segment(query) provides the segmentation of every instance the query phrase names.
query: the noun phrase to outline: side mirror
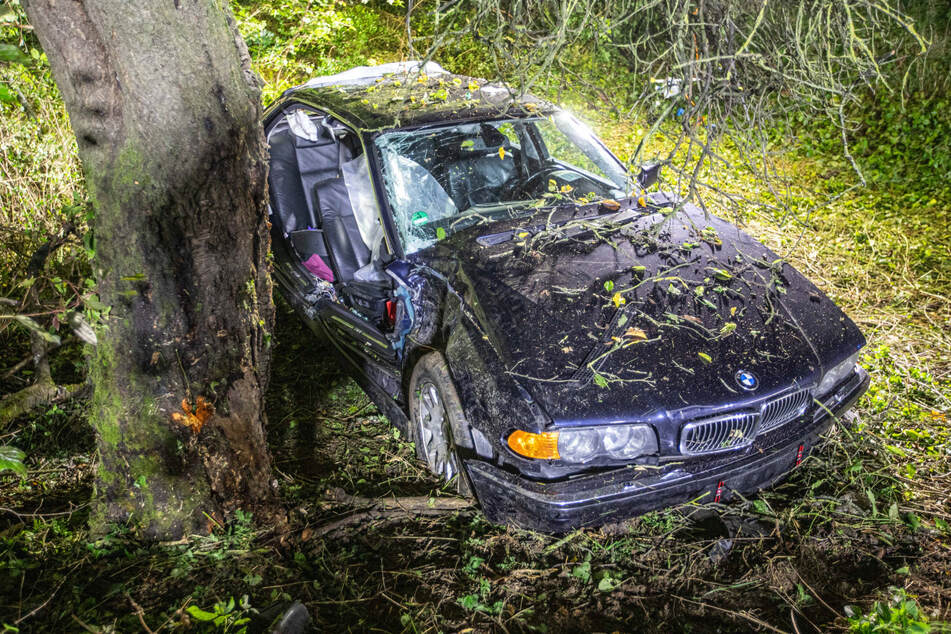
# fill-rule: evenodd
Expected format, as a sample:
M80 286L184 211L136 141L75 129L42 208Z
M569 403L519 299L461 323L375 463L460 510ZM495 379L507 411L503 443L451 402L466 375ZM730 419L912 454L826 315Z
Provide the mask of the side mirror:
M642 189L646 189L657 182L659 177L659 173L662 163L641 164L640 172L636 179L638 184Z

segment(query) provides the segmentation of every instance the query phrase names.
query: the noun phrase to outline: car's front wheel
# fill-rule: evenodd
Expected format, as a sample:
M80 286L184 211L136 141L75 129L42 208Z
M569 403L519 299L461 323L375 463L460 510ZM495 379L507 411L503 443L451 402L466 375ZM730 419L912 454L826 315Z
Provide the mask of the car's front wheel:
M422 357L414 366L409 385L409 410L418 458L425 462L430 471L448 482L454 482L457 492L462 495L469 495L468 480L462 470L462 465L453 438L453 428L466 429L467 425L460 400L451 379L447 364L440 353L434 352Z

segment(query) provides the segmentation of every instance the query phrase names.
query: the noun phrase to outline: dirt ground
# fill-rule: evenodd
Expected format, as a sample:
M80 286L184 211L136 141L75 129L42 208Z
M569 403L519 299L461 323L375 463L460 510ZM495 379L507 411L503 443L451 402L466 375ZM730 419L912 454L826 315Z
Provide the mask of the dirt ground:
M0 622L28 631L241 631L254 631L272 612L296 600L306 604L320 631L505 631L808 632L847 629L847 613L861 614L903 587L930 618L947 618L951 597L949 533L910 508L882 506L875 497L891 476L875 473L874 451L844 425L834 428L820 450L782 484L747 500L655 512L622 524L555 537L490 525L475 508L444 491L416 462L412 446L403 441L354 383L337 368L332 353L282 307L279 317L268 416L276 470L294 531L281 537L254 528L252 518L242 517L218 533L173 544L143 546L127 538L121 527L102 537L89 536L86 525L91 488L91 440L77 410L48 413L33 426L41 451L25 482L6 476L0 484ZM221 617L219 625L189 615L190 606ZM935 489L948 490L949 475L932 479Z

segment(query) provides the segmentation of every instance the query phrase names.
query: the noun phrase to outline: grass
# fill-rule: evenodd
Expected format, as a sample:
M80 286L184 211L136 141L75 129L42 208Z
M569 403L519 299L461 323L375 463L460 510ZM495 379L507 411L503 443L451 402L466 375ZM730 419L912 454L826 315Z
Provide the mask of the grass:
M321 530L355 512L331 492L338 490L369 497L450 495L415 461L414 452L285 307L280 307L268 404L269 436L278 481L295 531L282 539L265 534L244 514L207 536L172 544L143 546L119 527L102 538L89 535L86 526L94 460L92 437L79 402L36 413L0 433L0 442L28 449L28 478L0 475L0 622L27 631L128 631L180 629L224 631L258 623L269 605L296 599L306 603L321 630L450 631L466 629L520 631L877 631L910 631L951 620L951 514L947 504L951 467L947 420L951 404L951 195L941 178L874 179L867 189L850 189L857 177L826 148L777 156L786 173L791 214L782 220L756 209L711 208L736 220L812 279L857 321L870 340L862 361L872 374L872 387L849 419L836 426L819 449L782 484L746 500L657 511L618 525L553 537L489 525L474 508L434 517L371 519L322 535ZM36 119L12 105L0 105L0 228L6 245L0 288L10 294L23 279L26 259L42 238L57 231L69 206L83 195L73 141L50 79L3 67L3 80L28 87ZM301 4L241 3L238 13L270 95L315 73L399 58L403 51L399 20L383 9L325 2L310 17ZM643 123L578 107L620 155L630 151ZM58 254L52 275L82 283L84 253L78 242ZM753 197L769 198L746 170L718 167L717 179ZM3 368L17 362L27 350L19 332L1 331ZM77 349L57 356L55 371L68 376L82 369ZM4 393L19 388L30 376L21 374L0 381ZM340 28L322 31L317 16ZM814 203L837 196L831 204L812 210Z

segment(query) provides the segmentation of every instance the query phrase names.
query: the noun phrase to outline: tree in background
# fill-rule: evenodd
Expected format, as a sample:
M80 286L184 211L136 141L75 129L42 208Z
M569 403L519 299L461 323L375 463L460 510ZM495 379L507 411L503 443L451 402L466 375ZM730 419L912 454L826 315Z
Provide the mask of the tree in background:
M271 518L279 516L262 421L273 313L267 260L269 248L265 193L267 154L260 123L260 94L243 41L239 37L228 8L207 0L131 4L114 0L32 0L24 4L65 101L94 209L95 257L93 261L100 302L109 308L97 331L98 344L89 362L93 388L89 419L96 432L100 461L93 500L97 522L130 522L143 536L164 540L207 530L238 508Z
M782 127L795 133L799 122L818 115L828 115L841 137L843 152L863 183L862 171L851 156L847 134L852 124L849 111L863 88L877 86L896 93L896 100L913 65L909 61L925 50L926 41L916 32L912 19L888 0L806 0L799 2L756 0L607 0L601 3L572 0L465 0L437 3L430 13L418 3L408 3L407 26L411 40L425 57L437 56L460 40L477 41L489 55L499 77L514 78L520 90L528 91L553 74L590 84L582 69L572 68L571 60L594 60L603 66L590 75L614 78L614 85L599 93L612 106L647 115L650 123L630 160L632 164L658 159L668 168L669 186L704 207L710 197L738 209L755 202L774 214L787 213L788 180L778 177L781 168L768 135ZM742 162L769 186L770 200L747 200L742 192L725 191L705 179L705 169L716 163L730 168L730 162L717 149L727 140ZM413 18L425 13L429 36L412 38ZM885 71L891 63L902 65L896 82ZM651 143L659 133L665 137L662 143Z

